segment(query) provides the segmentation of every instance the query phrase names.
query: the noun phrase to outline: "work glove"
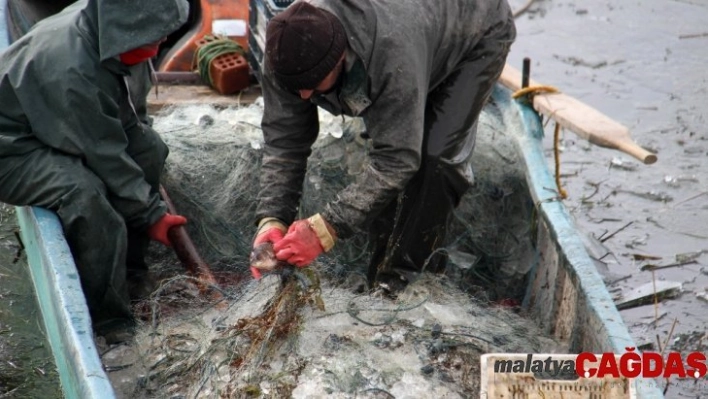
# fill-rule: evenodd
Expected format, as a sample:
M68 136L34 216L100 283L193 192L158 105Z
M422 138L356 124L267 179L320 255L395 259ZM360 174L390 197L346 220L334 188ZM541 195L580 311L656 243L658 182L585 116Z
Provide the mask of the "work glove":
M282 239L288 228L279 219L271 217L267 217L260 220L258 225L258 229L252 247L255 248L264 243L269 242L274 244ZM250 268L253 279L260 279L262 276L258 268L251 266Z
M319 213L307 219L295 221L289 228L286 235L281 240L274 244L274 250L277 259L299 267L303 267L308 265L318 257L321 253L329 251L334 245L335 241L335 233L332 227L324 220Z
M158 241L169 247L171 244L168 238L168 231L173 227L186 224L187 219L183 216L166 213L155 223L148 228L148 236L153 240Z

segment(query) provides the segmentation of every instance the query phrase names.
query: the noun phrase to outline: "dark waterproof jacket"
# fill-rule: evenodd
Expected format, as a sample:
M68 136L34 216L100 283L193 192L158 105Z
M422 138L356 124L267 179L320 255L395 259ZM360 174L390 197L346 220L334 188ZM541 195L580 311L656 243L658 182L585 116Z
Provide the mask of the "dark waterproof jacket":
M139 227L154 223L166 210L158 195L152 194L140 168L126 152L128 141L125 132L129 129L150 129L146 109L146 99L150 86L150 68L147 62L130 67L119 62L118 55L165 37L187 21L189 4L183 0L89 0L75 3L60 13L42 21L0 55L0 157L18 156L40 147L47 146L67 155L80 157L89 169L105 183L114 205L129 225Z
M340 238L346 238L369 223L405 186L421 166L424 133L426 98L472 51L481 38L499 38L500 43L510 44L514 34L513 18L506 0L311 0L312 4L336 14L346 30L349 47L364 65L365 73L364 90L368 100L358 95L342 98L341 113L362 116L373 145L370 155L371 163L355 182L344 189L322 212L325 219L333 225ZM297 93L287 91L276 83L266 66L262 83L265 109L262 125L266 144L262 171L260 200L257 217L277 217L290 224L296 214L308 157L319 130L317 108L314 102L302 100Z

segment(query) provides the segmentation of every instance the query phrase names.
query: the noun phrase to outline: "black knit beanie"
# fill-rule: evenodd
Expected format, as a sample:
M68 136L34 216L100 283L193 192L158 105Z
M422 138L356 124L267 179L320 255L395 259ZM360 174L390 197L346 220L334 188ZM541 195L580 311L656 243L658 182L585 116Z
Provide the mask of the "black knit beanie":
M266 62L280 84L291 90L314 89L335 67L346 47L346 34L340 21L331 13L313 6L305 2L297 2L272 19L267 26L266 39Z

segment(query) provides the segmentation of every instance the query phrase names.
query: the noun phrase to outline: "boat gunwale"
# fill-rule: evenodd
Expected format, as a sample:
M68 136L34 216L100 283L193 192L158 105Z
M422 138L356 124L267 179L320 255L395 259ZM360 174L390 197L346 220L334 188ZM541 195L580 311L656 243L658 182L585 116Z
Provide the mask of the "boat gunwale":
M112 385L102 366L94 340L89 312L81 286L79 276L69 247L64 237L61 223L55 213L39 207L17 206L16 213L38 304L41 310L43 322L56 364L63 393L67 399L80 398L94 398L111 399L115 397Z
M519 153L524 159L526 180L538 214L542 217L556 245L556 248L565 259L561 264L572 280L580 300L584 299L586 310L598 325L602 326L603 332L596 337L604 336L606 340L598 350L620 354L626 352L626 348L636 348L636 344L631 336L602 279L584 245L577 228L567 208L563 203L557 190L555 179L551 173L544 152L542 142L544 130L538 113L522 98L515 100L511 98L511 89L497 85L494 95L495 100L511 102L517 108L525 133L517 138L517 146ZM650 399L664 397L653 379L634 378L637 398ZM532 270L530 281L535 277Z

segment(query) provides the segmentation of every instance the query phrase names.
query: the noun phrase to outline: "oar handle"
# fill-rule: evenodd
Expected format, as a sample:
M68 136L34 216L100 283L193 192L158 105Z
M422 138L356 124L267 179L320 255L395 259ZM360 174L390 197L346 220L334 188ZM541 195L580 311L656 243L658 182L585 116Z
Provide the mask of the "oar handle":
M646 164L654 164L657 160L657 156L641 147L632 140L629 129L589 106L572 97L562 93L552 93L548 94L536 94L533 98L533 107L539 112L557 121L560 125L596 145L621 151L636 158ZM499 80L503 85L514 91L520 90L522 85L522 73L507 64ZM529 87L543 86L537 82L530 80Z
M204 285L205 284L217 286L217 282L206 262L202 259L188 233L184 226L174 226L168 232L168 237L177 256L180 261L189 273L193 275L204 283L200 285L200 289L203 293L207 291L209 287ZM161 184L158 190L170 213L174 214L178 213L165 188ZM220 299L221 295L215 292L212 296L216 299Z
M648 165L655 163L658 159L657 155L649 151L638 145L632 141L621 141L617 143L618 147L617 149L639 160L645 164Z

